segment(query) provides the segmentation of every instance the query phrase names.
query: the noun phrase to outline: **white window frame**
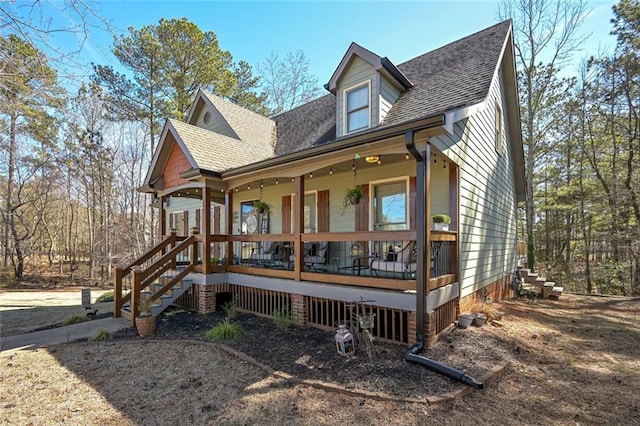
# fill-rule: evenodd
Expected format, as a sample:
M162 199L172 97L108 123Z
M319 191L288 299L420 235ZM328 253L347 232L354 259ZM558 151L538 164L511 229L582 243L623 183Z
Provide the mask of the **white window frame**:
M370 79L366 81L349 87L343 90L343 118L344 134L348 134L353 133L367 129L371 127L371 106L372 102L371 87L371 81ZM349 114L355 112L360 111L365 109L365 107L360 108L353 111L348 112L348 94L365 86L367 86L368 96L368 100L366 108L367 112L367 125L363 127L353 130L349 130L348 123L348 118Z
M405 180L405 203L406 225L406 230L410 229L412 211L410 211L410 176L406 175L407 176L398 176L390 178L372 181L369 182L369 213L370 211L369 227L370 231L374 231L375 221L375 213L374 205L375 193L373 189L377 185Z
M313 228L316 231L313 233L317 233L318 225L318 190L308 190L310 191L305 191L304 196L310 195L314 195L315 199L315 222ZM295 193L291 193L292 206L291 217L291 229L294 229L294 222L295 218L293 213L295 209L293 208L295 200ZM304 224L302 224L302 230L304 234Z

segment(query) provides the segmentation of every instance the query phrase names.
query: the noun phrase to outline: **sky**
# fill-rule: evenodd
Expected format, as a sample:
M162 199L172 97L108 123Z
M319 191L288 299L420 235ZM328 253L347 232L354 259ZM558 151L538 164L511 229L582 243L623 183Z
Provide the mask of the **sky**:
M235 61L245 60L253 66L262 61L272 52L282 56L301 49L310 61L310 71L323 84L328 81L351 42L355 42L379 55L388 57L393 63L398 64L492 25L498 22L498 0L384 2L376 1L253 1L223 1L205 0L199 1L103 0L95 3L95 10L112 25L116 34L125 34L128 27L140 28L145 25L157 24L160 18L186 18L196 23L202 31L216 32L221 48L230 52ZM597 0L588 2L591 12L582 29L583 34L592 34L581 52L576 52L576 60L596 54L604 49L612 49L616 41L610 33L611 7L616 1ZM92 28L89 37L84 43L78 61L89 72L91 63L119 66L109 49L113 42L113 34ZM50 0L54 7L47 6L43 12L44 18L51 18L52 22L75 21L74 15L60 10L61 0ZM79 42L58 32L52 40L70 50ZM12 7L17 8L28 3L24 0L16 0Z

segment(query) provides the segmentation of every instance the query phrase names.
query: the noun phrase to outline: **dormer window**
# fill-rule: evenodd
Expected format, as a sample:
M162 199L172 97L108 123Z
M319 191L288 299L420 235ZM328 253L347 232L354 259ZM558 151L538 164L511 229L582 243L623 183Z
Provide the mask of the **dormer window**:
M345 99L345 113L346 133L349 133L370 127L370 81L345 89L344 93Z

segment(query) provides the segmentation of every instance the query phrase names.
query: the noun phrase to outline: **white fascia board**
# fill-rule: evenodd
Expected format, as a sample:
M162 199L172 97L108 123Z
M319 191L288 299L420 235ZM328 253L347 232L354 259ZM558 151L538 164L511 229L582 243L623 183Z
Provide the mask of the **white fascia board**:
M471 116L484 109L486 105L486 100L479 103L450 111L445 113L445 122L444 127L447 132L451 135L453 135L453 125L458 121L462 120Z

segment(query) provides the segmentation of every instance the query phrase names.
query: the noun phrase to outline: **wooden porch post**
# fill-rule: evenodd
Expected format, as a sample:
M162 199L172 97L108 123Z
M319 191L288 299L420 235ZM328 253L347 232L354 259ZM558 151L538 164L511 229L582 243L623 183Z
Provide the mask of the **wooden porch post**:
M431 195L432 194L431 187L431 145L429 141L427 141L426 148L424 155L425 167L425 183L424 192L425 196L424 213L424 222L425 260L425 265L424 282L421 284L425 286L425 295L428 295L428 287L431 277ZM429 311L429 307L427 305L427 311Z
M231 189L225 192L225 216L226 224L225 228L227 236L233 235L233 192ZM233 261L233 246L232 241L226 240L225 261L225 265L232 265Z
M456 281L460 281L460 272L458 268L459 251L460 243L459 208L460 204L459 193L459 175L458 177L459 170L458 166L450 163L449 172L449 209L452 220L451 226L451 230L457 232L456 240L452 248L452 256L451 260L452 264L452 270L456 275Z
M211 189L206 186L203 189L202 197L203 203L201 219L202 223L199 228L204 232L203 244L203 273L206 274L210 273L211 269L211 227Z
M302 225L303 221L304 203L304 194L305 190L304 179L304 175L295 177L295 197L294 195L295 202L293 207L294 223L294 250L295 254L294 261L294 278L297 282L301 280L301 274L303 267L303 262L304 258L303 247L301 236L303 229Z
M199 250L198 249L198 243L197 239L194 243L193 241L192 250L192 254L190 263L193 267L197 267L198 263ZM197 227L193 227L190 232L192 237L193 236L198 236L200 233L198 228Z
M139 315L140 293L142 289L141 284L142 267L138 265L131 267L133 275L133 280L130 300L131 320L133 325L135 318Z
M160 202L159 213L159 236L158 240L161 242L166 235L166 215L164 203L165 203L165 196L161 196L159 202Z

